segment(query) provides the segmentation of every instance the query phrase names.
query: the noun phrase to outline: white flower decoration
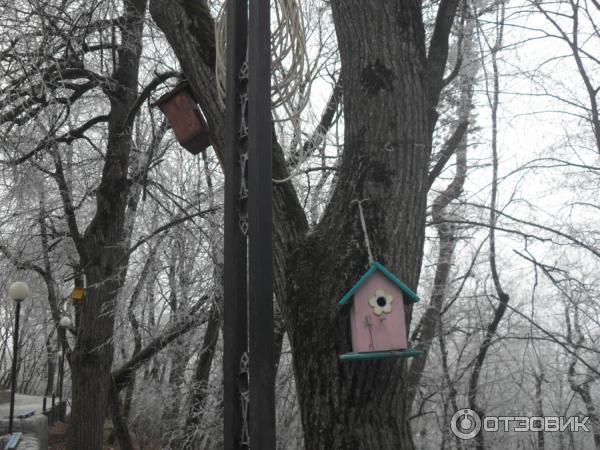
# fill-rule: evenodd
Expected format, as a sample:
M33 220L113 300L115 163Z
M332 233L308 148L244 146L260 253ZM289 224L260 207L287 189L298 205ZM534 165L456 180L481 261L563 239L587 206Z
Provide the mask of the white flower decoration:
M369 298L369 304L372 308L375 315L379 316L383 313L389 314L392 310L392 304L395 298L390 294L381 289L376 290L374 295Z

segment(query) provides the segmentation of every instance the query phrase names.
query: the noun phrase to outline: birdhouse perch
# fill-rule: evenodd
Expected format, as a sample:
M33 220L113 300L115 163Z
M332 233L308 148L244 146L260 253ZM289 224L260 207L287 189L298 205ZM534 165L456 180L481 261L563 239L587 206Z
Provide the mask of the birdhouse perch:
M407 336L405 302L419 302L419 297L415 293L380 263L375 262L353 287L348 291L340 301L339 305L345 305L352 300L352 309L350 315L353 352L340 355L341 360L359 360L382 359L401 357L423 356L424 352L407 348Z

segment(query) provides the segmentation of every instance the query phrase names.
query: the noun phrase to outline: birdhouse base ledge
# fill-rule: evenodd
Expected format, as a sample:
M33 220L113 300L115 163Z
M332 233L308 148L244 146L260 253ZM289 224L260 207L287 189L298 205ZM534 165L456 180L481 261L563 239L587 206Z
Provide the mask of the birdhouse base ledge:
M382 351L364 352L352 352L343 354L338 357L342 360L376 360L396 358L417 357L422 357L425 353L425 352L413 349L407 349L403 350Z

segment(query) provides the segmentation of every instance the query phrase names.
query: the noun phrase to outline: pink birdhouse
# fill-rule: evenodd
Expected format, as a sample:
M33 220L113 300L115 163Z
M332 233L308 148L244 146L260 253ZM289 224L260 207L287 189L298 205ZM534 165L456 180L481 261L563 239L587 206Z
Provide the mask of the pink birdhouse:
M394 357L421 356L423 352L407 348L407 334L405 312L405 302L416 302L420 300L415 293L380 263L375 262L354 286L351 290L346 293L338 304L344 305L352 301L351 318L352 352L341 355L341 359L382 359Z

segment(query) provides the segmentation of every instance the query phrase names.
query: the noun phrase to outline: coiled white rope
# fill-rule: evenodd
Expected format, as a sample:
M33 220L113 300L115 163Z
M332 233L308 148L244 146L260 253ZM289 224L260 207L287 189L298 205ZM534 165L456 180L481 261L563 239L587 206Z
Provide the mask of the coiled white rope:
M307 58L305 28L299 0L274 0L275 21L276 27L271 34L272 73L271 94L273 108L284 107L287 116L278 120L288 120L301 112L309 98L305 91L311 86L308 82L309 70ZM226 11L227 1L224 1L217 17L215 29L216 55L216 70L217 88L220 100L224 106L226 71ZM290 107L290 102L302 91L301 102Z

